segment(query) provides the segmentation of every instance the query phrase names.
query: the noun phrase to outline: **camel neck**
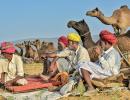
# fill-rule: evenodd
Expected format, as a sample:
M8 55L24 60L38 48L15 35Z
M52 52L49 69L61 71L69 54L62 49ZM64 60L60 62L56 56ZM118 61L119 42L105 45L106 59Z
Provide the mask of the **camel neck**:
M83 45L86 49L87 49L95 45L94 41L92 39L91 35L88 35L86 33L88 32L84 33L87 35L83 35L82 34L81 38ZM91 34L90 32L89 34Z
M102 14L100 14L97 18L103 23L107 25L110 25L115 23L115 21L113 17L112 16L110 17L106 17Z

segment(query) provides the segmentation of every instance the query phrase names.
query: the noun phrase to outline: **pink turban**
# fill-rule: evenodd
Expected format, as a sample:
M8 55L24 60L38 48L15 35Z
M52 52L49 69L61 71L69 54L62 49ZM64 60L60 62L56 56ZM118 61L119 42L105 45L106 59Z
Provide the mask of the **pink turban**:
M9 42L2 42L1 45L1 52L4 53L14 53L16 49L15 48L13 43Z
M62 36L58 38L58 42L60 42L64 44L66 47L68 45L68 41L67 37L63 36Z
M101 31L99 37L100 35L101 40L106 41L112 44L112 45L117 43L117 39L115 35L110 32L106 30L102 30L104 31Z

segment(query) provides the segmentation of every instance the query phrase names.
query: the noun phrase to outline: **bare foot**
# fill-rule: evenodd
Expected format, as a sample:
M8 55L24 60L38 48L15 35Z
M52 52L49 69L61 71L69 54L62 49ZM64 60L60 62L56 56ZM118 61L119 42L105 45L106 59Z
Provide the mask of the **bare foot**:
M85 96L91 96L97 93L97 90L93 88L90 89L90 88L82 95Z
M92 91L96 89L94 88L89 88L89 86L87 91Z

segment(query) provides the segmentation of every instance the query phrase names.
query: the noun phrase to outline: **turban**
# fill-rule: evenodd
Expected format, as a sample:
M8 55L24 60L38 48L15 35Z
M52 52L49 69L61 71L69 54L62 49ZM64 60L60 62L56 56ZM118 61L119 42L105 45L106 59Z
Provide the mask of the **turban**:
M16 49L15 48L13 43L9 42L2 42L1 45L1 52L4 53L14 53Z
M62 36L58 38L58 41L62 43L66 46L68 45L68 41L67 37L63 36Z
M81 38L80 37L77 33L69 33L67 37L68 39L69 40L77 42L80 42Z
M115 35L110 32L106 30L102 30L104 31L101 31L99 37L100 35L101 40L106 41L109 43L113 44L112 45L117 43L117 39Z

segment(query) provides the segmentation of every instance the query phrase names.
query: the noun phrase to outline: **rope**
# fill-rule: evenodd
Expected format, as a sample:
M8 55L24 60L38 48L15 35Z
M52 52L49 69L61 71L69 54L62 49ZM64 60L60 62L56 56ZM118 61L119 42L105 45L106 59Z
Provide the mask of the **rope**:
M120 54L126 62L130 68L130 63L129 62L126 58L121 51L117 45L116 47Z
M84 33L86 34L80 35L81 37L86 36L89 32L90 34L89 30L88 32Z

